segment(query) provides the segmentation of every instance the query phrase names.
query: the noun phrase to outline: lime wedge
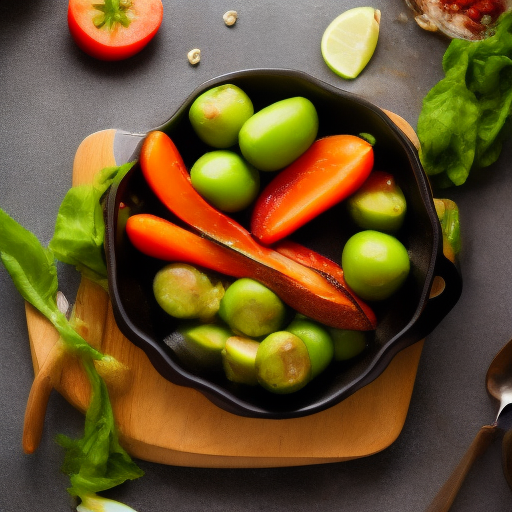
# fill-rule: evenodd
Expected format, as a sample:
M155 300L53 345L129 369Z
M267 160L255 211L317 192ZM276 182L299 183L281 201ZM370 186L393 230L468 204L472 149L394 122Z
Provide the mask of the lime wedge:
M323 34L321 45L322 56L330 69L343 78L350 79L356 78L366 66L375 51L379 34L380 11L370 7L358 7L346 11L332 21Z

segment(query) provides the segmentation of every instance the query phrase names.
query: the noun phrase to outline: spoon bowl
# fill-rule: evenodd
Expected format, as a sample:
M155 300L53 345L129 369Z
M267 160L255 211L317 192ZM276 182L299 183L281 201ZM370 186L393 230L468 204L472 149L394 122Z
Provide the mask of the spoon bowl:
M497 354L492 361L488 369L486 377L487 389L489 395L499 401L499 408L495 422L499 427L509 429L512 425L500 425L500 418L506 407L512 403L512 340L510 340ZM501 418L502 423L505 420Z
M512 489L512 343L512 339L500 350L491 363L486 375L487 389L490 396L499 401L499 409L495 421L495 425L500 429L505 431L502 443L502 460L504 475L511 489Z

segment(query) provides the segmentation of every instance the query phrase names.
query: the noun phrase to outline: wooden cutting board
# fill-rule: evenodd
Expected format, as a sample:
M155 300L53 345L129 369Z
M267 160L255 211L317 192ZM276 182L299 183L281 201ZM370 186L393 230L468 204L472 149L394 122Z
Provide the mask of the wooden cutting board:
M83 278L74 303L74 314L85 323L80 332L89 343L122 362L128 369L116 381L107 382L122 444L133 457L164 464L203 467L274 467L313 464L348 460L373 454L384 449L396 440L404 424L410 401L423 342L419 342L399 353L380 377L339 404L325 411L302 418L282 420L255 419L240 417L219 409L197 391L172 384L159 375L143 352L124 337L116 327L108 295L97 285ZM88 136L78 148L73 165L73 186L90 182L95 173L107 166L116 165L114 154L114 138L117 130L105 130ZM29 336L35 376L51 361L51 352L59 337L50 323L28 304L26 310ZM48 382L48 389L55 388L70 404L85 412L90 390L88 382L78 362L69 357L59 375ZM415 142L414 130L399 117L389 114L402 128ZM41 422L45 420L43 406Z

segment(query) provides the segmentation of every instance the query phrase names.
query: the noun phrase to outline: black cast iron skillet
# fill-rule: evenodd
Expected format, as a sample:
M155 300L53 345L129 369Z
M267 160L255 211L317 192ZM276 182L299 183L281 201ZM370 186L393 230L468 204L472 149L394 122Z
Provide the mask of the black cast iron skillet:
M207 82L197 89L165 124L157 128L166 132L174 141L189 168L199 156L211 149L200 142L193 132L188 119L188 110L194 99L207 89L225 83L237 84L252 98L256 111L276 101L293 96L305 96L317 107L320 121L319 137L342 133L358 134L369 133L375 137L375 168L391 172L404 192L408 206L406 222L397 236L408 249L411 260L411 272L404 287L388 301L371 304L378 317L378 328L369 337L368 347L362 355L345 363L334 363L323 373L298 392L284 396L271 394L261 388L232 384L221 373L203 374L186 369L162 340L176 329L176 321L164 313L155 302L151 287L154 274L166 263L144 256L131 246L123 231L126 213L152 213L172 220L172 215L161 205L145 183L137 164L108 194L106 208L106 251L111 299L117 324L124 335L145 352L158 372L173 383L197 389L218 406L233 413L243 416L280 419L304 416L327 408L341 401L379 376L399 351L422 339L432 331L455 304L460 296L462 284L458 269L442 254L442 236L428 181L422 169L414 146L379 108L356 96L319 81L303 73L286 70L246 70L225 75ZM348 218L344 207L341 203L299 230L292 238L338 262L345 242L357 229ZM428 299L434 276L441 276L446 287L438 297ZM236 217L243 224L247 224L248 213ZM262 173L263 180L270 179L270 173Z

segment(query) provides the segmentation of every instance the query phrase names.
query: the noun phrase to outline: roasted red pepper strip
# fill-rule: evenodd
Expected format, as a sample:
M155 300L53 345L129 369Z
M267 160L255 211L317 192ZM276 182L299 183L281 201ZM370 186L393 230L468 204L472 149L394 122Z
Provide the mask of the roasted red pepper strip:
M267 268L283 275L301 289L307 289L310 296L316 296L324 308L332 307L333 311L325 311L324 316L331 318L338 304L346 304L347 297L318 273L256 242L249 232L236 222L207 203L192 186L188 172L178 151L171 139L162 132L156 131L150 133L146 138L141 149L140 163L143 174L151 188L167 208L187 224L209 237L252 260L254 267L253 278L258 279L256 270L261 273L261 268ZM375 328L375 321L366 317L358 307L356 302L352 298L352 303L355 307L354 316L359 316L358 324L360 330L370 330ZM340 319L329 321L339 323L347 319Z
M375 315L371 308L354 294L345 281L342 267L324 256L308 248L289 240L283 240L272 247L281 254L321 273L327 277L329 281L341 286L345 291L349 295L356 301L361 309L370 321L376 324L376 320Z
M168 221L150 214L139 214L129 218L126 225L126 232L133 245L142 252L152 257L168 261L177 261L207 268L235 278L249 277L257 280L278 294L282 300L295 310L326 325L339 328L357 330L371 330L375 328L375 318L371 312L371 320L365 315L354 301L313 271L316 281L321 284L324 295L320 295L312 291L311 283L304 284L273 268L250 258L228 247L198 236Z
M251 231L263 244L271 244L286 237L297 229L350 195L362 185L372 170L374 159L373 148L369 143L358 137L350 135L336 135L317 140L305 153L277 175L267 186L256 201L251 220Z

